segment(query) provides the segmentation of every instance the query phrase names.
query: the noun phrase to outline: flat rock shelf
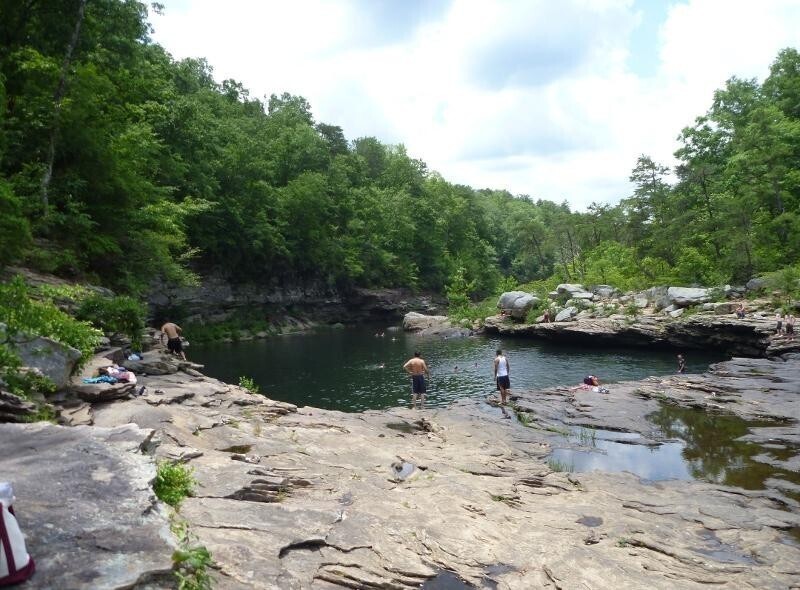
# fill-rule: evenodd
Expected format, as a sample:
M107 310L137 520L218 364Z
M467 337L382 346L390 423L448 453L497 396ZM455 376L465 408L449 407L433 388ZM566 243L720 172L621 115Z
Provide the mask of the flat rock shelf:
M17 509L33 555L41 564L31 588L157 587L145 572L160 572L170 557L170 548L154 534L135 571L111 585L101 581L137 543L124 547L131 516L149 517L155 532L164 524L142 477L129 486L136 501L121 502L104 513L103 530L119 530L113 551L77 532L98 510L88 502L67 502L55 481L65 478L50 463L89 460L81 444L61 445L52 457L24 451L45 446L51 431L84 438L97 428L122 464L139 465L166 458L188 462L198 482L194 497L185 499L179 512L213 556L216 589L357 588L609 588L739 588L786 589L800 580L800 517L795 489L784 474L798 472L798 392L800 388L800 355L788 354L778 359L736 359L714 365L707 374L663 377L616 384L606 394L555 388L518 395L512 408L499 408L481 399L464 400L449 407L417 411L403 408L346 413L276 402L199 374L196 367L175 365L176 372L140 377L144 395L94 403L72 414L95 427L80 428L2 425L3 441L17 440L19 460L0 459L0 471L22 482L42 481L41 490L19 485ZM618 440L645 439L653 447L674 441L664 421L660 426L647 418L665 407L686 408L760 422L745 429L742 441L775 446L776 475L755 489L700 479L651 480L628 472L561 472L551 459L567 432L619 433ZM128 474L101 465L73 472L89 496L101 498L110 478L124 484ZM85 539L81 547L64 548L64 559L47 558L55 549L44 541L55 524L67 538ZM78 550L93 560L91 574L70 585L61 582L76 575ZM146 353L142 371L151 363L175 363L155 353ZM133 444L129 430L142 431L146 444ZM116 429L125 424L121 443L114 443Z

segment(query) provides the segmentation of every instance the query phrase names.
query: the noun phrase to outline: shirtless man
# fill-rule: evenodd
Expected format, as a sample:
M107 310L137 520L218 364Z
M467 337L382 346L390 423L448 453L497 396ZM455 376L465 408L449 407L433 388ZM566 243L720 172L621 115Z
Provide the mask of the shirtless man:
M167 336L167 348L170 353L180 356L185 361L186 357L182 347L181 336L182 331L181 327L174 323L170 322L166 322L161 328L161 343L164 344L164 337Z
M496 350L497 354L494 360L494 375L498 389L500 390L501 400L501 405L506 405L510 387L510 381L509 372L510 366L507 358L503 355L501 349Z
M418 394L420 397L420 410L424 405L426 390L425 376L430 377L430 372L425 362L421 357L420 352L416 351L412 359L408 360L402 367L412 378L412 409L416 408L417 398Z

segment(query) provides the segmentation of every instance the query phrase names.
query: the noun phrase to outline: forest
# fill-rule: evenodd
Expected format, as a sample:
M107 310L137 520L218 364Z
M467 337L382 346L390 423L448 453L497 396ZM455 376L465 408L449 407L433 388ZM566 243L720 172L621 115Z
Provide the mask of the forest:
M475 300L506 286L547 279L634 288L658 284L742 284L753 276L782 270L796 274L800 251L800 52L786 48L776 56L766 80L732 78L715 93L708 111L679 133L678 166L672 170L644 154L631 164L634 190L616 204L596 203L583 212L530 195L452 184L400 145L388 145L373 137L347 138L343 128L314 119L312 106L303 97L279 92L260 100L236 80L215 81L212 68L204 59L176 60L150 38L147 4L130 0L0 0L0 267L14 264L105 285L123 294L142 295L154 281L190 284L206 273L222 273L232 282L316 284L344 291L355 286L402 287L439 292L459 289Z

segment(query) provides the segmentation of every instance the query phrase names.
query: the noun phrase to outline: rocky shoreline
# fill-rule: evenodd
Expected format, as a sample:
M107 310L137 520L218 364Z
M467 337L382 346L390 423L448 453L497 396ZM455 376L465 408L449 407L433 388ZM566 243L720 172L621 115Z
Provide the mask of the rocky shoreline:
M547 461L564 428L593 428L630 433L639 445L660 445L665 439L643 418L663 403L774 421L777 425L750 429L748 436L781 448L781 467L796 474L800 468L798 418L800 354L773 359L737 359L714 366L710 372L613 385L608 395L562 389L521 393L512 412L480 400L465 400L448 408L418 412L401 408L352 414L291 406L203 376L198 367L151 351L137 368L144 395L110 393L115 386L100 386L82 402L64 400L63 416L79 428L44 424L0 426L1 473L11 474L18 496L17 511L39 571L23 588L171 588L169 572L174 541L170 535L168 509L156 500L149 485L159 458L187 462L198 482L194 497L185 499L178 514L214 556L214 588L502 588L703 588L793 588L800 579L800 486L780 479L754 490L703 481L647 481L628 473L565 473Z

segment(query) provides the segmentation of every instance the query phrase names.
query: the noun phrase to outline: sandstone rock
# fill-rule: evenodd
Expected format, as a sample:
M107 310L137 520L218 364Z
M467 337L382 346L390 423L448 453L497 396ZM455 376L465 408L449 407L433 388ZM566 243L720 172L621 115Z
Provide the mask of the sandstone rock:
M766 280L762 278L758 277L754 277L747 282L745 286L747 291L760 291L766 288L767 284Z
M617 288L609 285L597 285L593 287L592 292L599 297L607 299L617 296L621 293Z
M590 292L584 291L576 291L571 294L571 299L576 300L585 300L590 301L594 299L594 294Z
M91 403L97 403L126 398L133 394L137 385L132 383L117 383L115 384L101 383L89 384L73 385L72 389L81 400Z
M703 288L668 287L667 296L668 301L681 307L685 307L707 302L711 299L711 290Z
M151 432L130 424L111 429L91 427L60 427L45 423L24 425L4 425L0 430L0 473L11 475L17 498L16 509L30 552L36 563L36 573L25 585L26 590L48 590L56 588L132 588L146 580L170 579L172 566L169 524L165 511L160 509L150 486L156 472L152 461L138 451Z
M713 304L713 310L716 315L723 315L733 313L737 306L733 303L729 302L722 302Z
M0 390L0 422L24 422L26 417L33 416L36 412L36 404L21 398L7 391Z
M681 316L685 313L685 308L679 308L673 310L669 312L669 314L672 318L676 318Z
M521 319L525 318L529 310L540 303L540 299L532 294L520 291L513 291L503 293L498 300L497 307L510 315L516 319Z
M179 369L177 363L171 359L167 359L155 357L153 353L146 353L142 361L124 361L124 366L129 370L138 375L142 374L151 375L164 375L176 373Z
M555 316L554 321L557 322L563 322L571 320L578 312L578 308L570 306L562 310Z
M561 295L566 294L573 295L571 294L584 292L587 290L580 284L568 284L559 284L556 288L556 292Z
M431 316L422 314L415 312L408 312L403 319L403 329L407 331L416 332L434 327L439 328L450 328L451 324L447 316Z
M29 337L22 334L18 334L13 337L13 347L21 359L23 365L37 369L54 383L57 389L62 389L69 383L70 377L81 355L79 351L49 338L43 337ZM5 325L0 324L0 334L5 335Z
M636 298L644 297L647 301L652 303L653 307L657 310L662 309L672 303L667 296L668 287L662 286L654 286L634 296Z
M636 307L642 309L646 308L648 305L648 299L645 297L635 297L634 299L633 297L633 302Z
M716 307L716 303L709 303L711 302L702 304L701 309L704 311L714 311Z

